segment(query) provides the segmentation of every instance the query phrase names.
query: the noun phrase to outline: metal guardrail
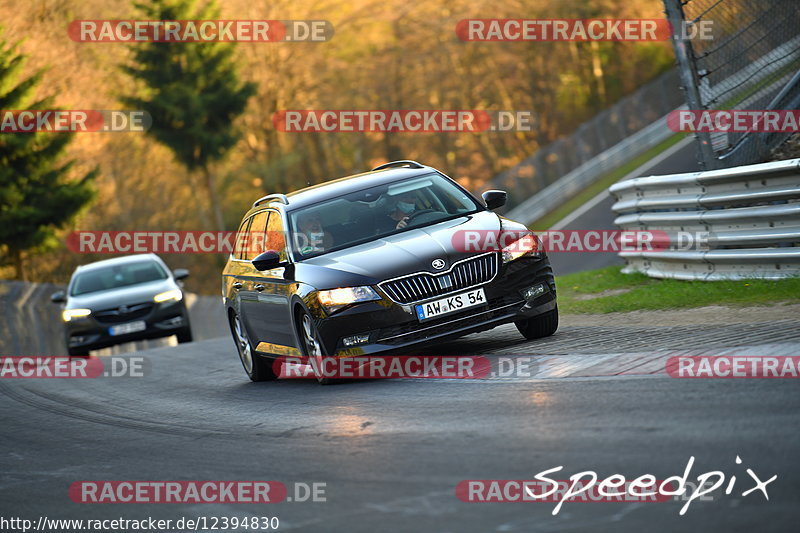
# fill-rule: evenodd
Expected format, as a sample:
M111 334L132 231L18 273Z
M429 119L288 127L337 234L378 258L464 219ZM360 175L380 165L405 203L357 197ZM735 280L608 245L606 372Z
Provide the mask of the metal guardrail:
M591 159L507 212L507 217L529 225L553 210L561 204L593 183L600 177L626 163L640 154L666 140L675 133L665 127L666 115ZM685 106L677 109L687 109Z
M511 216L531 222L545 214L540 200L544 199L551 209L568 198L562 195L573 193L603 174L601 166L627 161L647 149L650 143L637 144L634 140L642 138L642 130L649 129L643 136L649 138L655 133L668 136L670 132L665 126L662 132L656 132L651 128L654 123L666 124L664 117L683 103L683 97L679 90L680 82L676 68L662 74L582 124L572 133L541 147L533 154L516 165L500 173L484 185L484 189L499 189L509 191L506 212L512 210L522 213L521 217L516 214ZM537 197L536 203L532 203L531 196Z
M755 278L778 279L800 275L800 159L789 160L718 170L675 175L637 178L615 184L608 190L617 200L612 209L620 215L614 220L616 225L625 230L663 231L669 236L670 248L647 251L624 251L619 254L628 263L623 272L642 272L652 277L663 278L710 280ZM704 236L702 245L679 246L681 237L687 244L689 234Z
M547 185L538 192L523 200L517 199L528 189L523 185L541 173L541 164L557 143L544 148L522 163L502 173L486 185L485 189L497 188L510 190L508 217L526 224L533 223L606 174L664 141L674 134L668 127L665 115L600 152ZM793 77L791 72L753 93L752 85L762 84L800 60L800 37L796 37L758 58L733 75L712 85L702 87L704 98L712 100L721 98L736 99L743 106L753 109L774 108L796 108L795 103L787 99L795 93L781 91L772 104L765 100L785 85L785 77ZM761 133L748 137L749 145L734 148L723 158L725 167L737 166L752 161L753 143L758 144L758 153L764 155L789 134ZM673 79L671 70L656 82L661 86ZM748 86L737 82L743 75L749 80ZM639 92L645 93L653 87L645 86ZM688 105L681 105L675 111L688 109ZM624 106L628 103L624 100L617 105ZM594 124L594 119L583 126Z

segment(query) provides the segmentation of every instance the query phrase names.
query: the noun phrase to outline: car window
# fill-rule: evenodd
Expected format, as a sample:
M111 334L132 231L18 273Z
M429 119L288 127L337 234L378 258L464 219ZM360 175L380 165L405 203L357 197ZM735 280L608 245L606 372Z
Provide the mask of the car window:
M262 211L251 216L251 222L247 231L247 237L248 241L243 254L244 259L252 261L256 257L267 249L265 245L265 234L268 216L268 211Z
M253 218L252 216L245 219L240 226L238 230L235 238L234 251L233 255L235 259L244 260L246 259L247 249L250 243L249 240L249 229Z
M269 211L269 217L267 223L267 229L264 249L275 251L279 253L282 261L287 260L287 255L285 229L280 214L275 211Z
M292 211L288 215L295 240L291 241L296 256L300 259L312 257L418 227L434 224L449 219L483 210L483 206L451 180L438 174L428 175L370 188ZM313 244L315 240L324 244Z
M97 268L84 272L78 273L71 284L70 295L74 296L155 281L167 279L168 275L160 263L152 260L144 260L135 262L108 266L108 267Z

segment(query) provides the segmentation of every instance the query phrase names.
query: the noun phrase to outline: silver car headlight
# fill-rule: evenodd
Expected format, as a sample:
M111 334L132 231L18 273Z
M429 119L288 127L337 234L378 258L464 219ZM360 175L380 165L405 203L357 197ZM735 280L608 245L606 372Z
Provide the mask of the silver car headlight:
M83 318L87 317L91 314L91 310L83 308L76 308L72 309L66 309L62 311L62 318L64 322L68 322L74 319Z

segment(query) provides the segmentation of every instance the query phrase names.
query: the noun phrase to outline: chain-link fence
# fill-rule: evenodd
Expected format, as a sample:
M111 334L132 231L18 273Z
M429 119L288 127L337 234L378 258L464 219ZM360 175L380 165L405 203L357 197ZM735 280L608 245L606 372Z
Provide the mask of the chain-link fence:
M667 15L674 29L673 40L688 107L695 110L772 109L797 109L800 102L800 0L664 0ZM724 133L698 133L701 160L706 169L723 168L764 161L769 151L787 138L789 133L761 133L728 132Z
M577 169L591 160L660 119L684 103L679 88L680 82L677 70L670 70L580 126L574 133L545 146L516 166L500 174L485 185L486 189L496 188L507 190L509 194L508 209L513 208L536 193ZM593 170L603 170L603 165L593 165ZM641 152L650 147L643 145Z

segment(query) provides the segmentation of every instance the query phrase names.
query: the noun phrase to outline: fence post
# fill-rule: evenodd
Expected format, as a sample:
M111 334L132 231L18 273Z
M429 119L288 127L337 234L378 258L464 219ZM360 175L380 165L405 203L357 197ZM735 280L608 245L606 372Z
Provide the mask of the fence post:
M672 29L672 41L678 64L678 68L682 87L685 92L687 103L689 110L705 110L700 94L696 64L691 42L685 36L685 19L681 0L664 0L665 12ZM699 144L701 163L704 170L711 170L719 168L718 161L712 147L710 132L698 132L693 133Z

